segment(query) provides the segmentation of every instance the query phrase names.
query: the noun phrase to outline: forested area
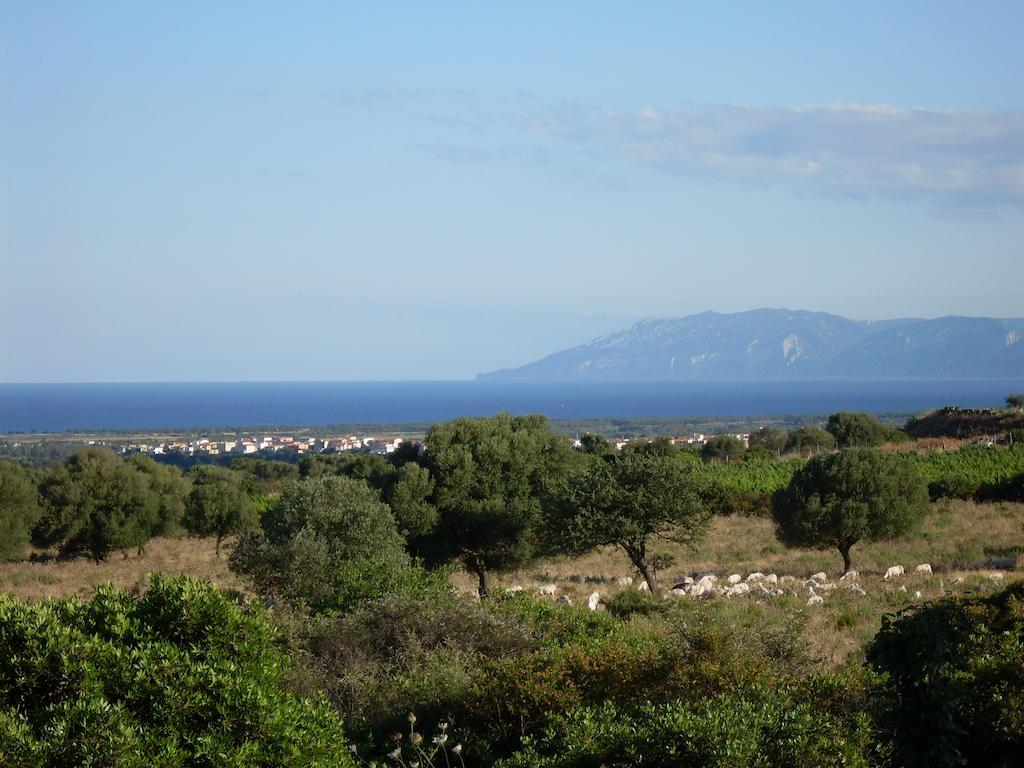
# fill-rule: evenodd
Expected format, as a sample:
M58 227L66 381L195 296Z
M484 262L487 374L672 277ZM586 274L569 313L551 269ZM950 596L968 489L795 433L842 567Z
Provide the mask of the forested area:
M1012 765L1024 740L1024 618L1022 585L978 578L957 592L930 569L915 583L928 600L883 585L881 574L851 572L868 543L910 541L937 508L928 497L1021 501L1024 447L980 446L945 452L893 450L893 429L861 414L836 414L825 428L761 429L749 441L717 440L695 450L660 440L631 442L620 451L600 436L584 436L577 451L540 416L459 419L430 427L422 445L407 445L389 456L343 454L308 456L297 464L251 459L181 471L141 455L120 457L103 448L86 448L46 470L0 461L0 557L43 561L138 557L154 538L207 537L246 588L228 593L193 579L156 576L133 592L101 587L93 597L26 602L4 595L0 607L0 765L296 765L653 766ZM695 592L659 547L699 548L722 515L771 520L781 548L829 551L847 583L760 574ZM614 587L595 577L591 604L579 605L552 589L512 589L498 577L553 561L567 561L616 551L631 569ZM837 620L881 629L842 664L818 659L805 642L815 627L815 589L837 601ZM860 601L855 584L877 585L878 596ZM473 579L472 595L453 586L463 570ZM920 735L931 729L938 735L922 747ZM980 692L999 689L998 706Z

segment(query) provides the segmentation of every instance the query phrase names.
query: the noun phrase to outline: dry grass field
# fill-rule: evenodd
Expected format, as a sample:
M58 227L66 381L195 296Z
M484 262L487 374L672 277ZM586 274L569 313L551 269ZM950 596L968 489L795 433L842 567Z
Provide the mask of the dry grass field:
M823 605L807 606L808 592L802 580L822 570L835 582L842 574L842 558L835 550L786 549L776 540L772 521L764 518L716 517L702 544L694 550L667 542L652 549L676 559L658 577L667 588L675 577L711 571L722 576L737 573L743 576L755 571L798 577L801 581L788 586L786 596L769 600L748 597L705 600L734 622L750 622L763 610L787 614L803 625L803 636L816 659L829 666L858 658L865 642L875 635L883 616L918 602L956 593L988 590L1024 577L1024 572L969 568L975 561L1018 556L1024 549L1024 504L979 504L962 501L936 502L921 531L893 541L857 544L852 553L866 596L855 595L838 588L823 593ZM500 575L495 584L504 587L519 585L529 590L551 582L577 603L595 590L607 598L624 589L614 583L617 577L637 575L619 550L606 549L578 558L557 558L543 561L526 570ZM886 581L882 577L888 566L902 564L909 573L902 579ZM467 592L475 587L476 580L467 574L457 574L456 584ZM933 576L918 576L912 571L920 563L930 563Z
M936 503L921 531L892 542L863 543L854 548L854 562L866 595L855 595L838 588L826 593L823 605L807 606L808 591L800 580L787 586L787 595L770 600L748 597L702 600L722 618L739 623L757 621L761 611L777 612L800 623L808 646L820 661L830 666L857 658L865 642L875 634L883 616L915 602L963 591L984 591L1024 576L1024 571L1000 571L1001 581L993 580L991 569L970 569L974 561L1018 556L1024 549L1024 504L981 504L953 501ZM97 585L108 582L128 590L144 584L148 572L186 574L206 579L223 588L244 589L244 582L227 569L226 549L217 560L213 539L158 539L149 543L144 556L115 554L98 566L88 560L0 563L0 590L28 600L73 595L86 598ZM733 517L715 519L702 544L695 550L665 542L652 550L675 561L658 575L667 587L676 576L705 572L745 575L754 571L805 578L822 570L834 581L841 575L842 562L838 552L785 548L776 540L770 519ZM624 555L611 548L577 558L556 558L542 561L522 571L496 575L495 584L500 587L519 585L531 591L542 584L555 583L560 591L579 603L596 590L606 599L623 590L614 579L635 574ZM882 577L886 567L901 563L909 572L905 578L886 582ZM460 572L452 577L458 589L469 592L475 589L476 578ZM918 576L912 571L919 562L932 564L933 576Z
M109 582L118 587L129 589L144 585L149 572L190 575L207 580L222 588L241 589L244 583L227 568L227 555L231 547L223 545L221 559L216 558L214 539L159 538L148 542L144 555L139 556L132 552L127 558L118 553L112 554L107 561L97 564L85 558L66 561L51 560L37 562L0 563L0 592L9 592L25 600L70 596L88 597L96 586Z

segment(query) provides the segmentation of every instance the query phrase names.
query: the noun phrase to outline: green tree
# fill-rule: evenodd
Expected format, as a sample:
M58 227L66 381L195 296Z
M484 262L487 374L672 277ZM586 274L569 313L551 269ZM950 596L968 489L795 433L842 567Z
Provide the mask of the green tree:
M153 490L148 476L106 449L93 447L84 449L55 467L41 485L40 492L45 512L33 532L34 541L41 546L60 545L61 552L67 556L87 552L97 563L105 559L111 551L142 546L159 526L160 497Z
M647 440L630 441L622 449L622 454L638 454L653 455L673 457L680 451L672 442L671 438L662 436Z
M889 428L879 422L873 415L866 413L842 411L830 415L825 429L834 436L837 443L841 448L856 447L875 447L884 443L889 433Z
M372 590L374 580L394 580L399 569L409 566L409 558L391 512L376 492L363 481L341 476L329 476L292 482L285 485L280 497L264 516L263 532L242 537L231 556L230 563L232 570L250 576L259 594L301 601L318 608L336 604L338 589L350 589L349 580L356 577Z
M38 503L38 490L34 479L30 471L12 462L0 461L0 560L21 558L30 540L31 530L38 520L42 511Z
M794 429L788 433L785 450L801 453L819 453L833 450L836 443L835 437L829 432L816 427L807 426Z
M1006 396L1005 401L1008 408L1017 409L1024 409L1024 393L1015 393Z
M176 466L161 464L143 454L133 454L128 459L128 463L140 472L148 477L151 488L158 498L157 522L150 534L154 536L180 536L184 531L182 524L185 508L185 500L191 488L189 482L183 478L180 470Z
M614 446L608 438L603 435L590 433L586 433L579 438L580 442L580 450L585 453L605 457L615 455L617 452Z
M859 448L812 459L795 473L789 485L773 494L772 510L780 540L788 546L835 547L842 554L845 571L851 568L851 548L861 540L883 540L899 536L920 524L929 509L927 485L906 457L886 454L873 449Z
M750 434L748 441L749 448L762 447L774 455L779 456L786 447L787 436L784 432L774 427L767 426L761 428Z
M473 419L463 418L432 426L426 437L425 462L435 482L433 501L439 513L438 523L424 550L435 563L458 559L478 578L481 597L489 593L489 577L492 571L522 566L539 554L538 528L548 496L546 490L551 481L581 456L572 450L567 440L554 434L543 415L515 416L501 414L494 417Z
M718 460L727 462L741 459L746 449L742 440L733 435L719 435L711 438L702 446L701 455L706 460L714 461Z
M430 500L434 490L435 484L427 469L413 462L408 462L403 464L396 474L393 481L386 490L385 497L394 515L400 531L412 545L430 533L438 522L438 512Z
M206 766L210 768L353 767L339 717L326 703L310 701L288 691L284 678L287 665L270 627L253 611L242 608L211 586L194 579L154 576L141 597L108 586L99 588L87 604L74 598L28 603L0 594L0 720L0 763L6 766L115 766L119 768L147 768L151 766Z
M659 590L650 555L651 540L662 539L691 545L704 535L712 513L702 500L703 483L692 467L665 456L634 454L612 461L590 460L585 470L568 477L563 482L548 520L549 535L569 554L582 554L601 546L614 545L622 549L646 581L652 593Z
M239 534L257 527L259 523L259 510L246 485L245 474L212 465L194 467L188 474L192 481L192 488L187 498L184 524L189 533L198 536L215 536L217 557L224 537Z

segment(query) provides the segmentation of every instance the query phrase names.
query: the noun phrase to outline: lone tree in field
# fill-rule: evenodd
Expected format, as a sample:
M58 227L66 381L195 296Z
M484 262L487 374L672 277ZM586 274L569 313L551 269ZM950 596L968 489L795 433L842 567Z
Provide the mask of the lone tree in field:
M462 418L432 426L426 436L423 460L435 484L431 500L438 513L437 523L421 549L428 561L441 562L459 559L478 578L480 596L489 594L491 572L521 566L536 558L541 550L538 529L548 497L546 489L567 466L581 458L565 439L553 434L544 415L516 416L500 414L489 418Z
M857 542L894 538L916 527L927 513L929 500L926 483L905 458L866 448L859 448L812 459L794 475L789 486L774 493L772 509L780 540L788 546L804 546L824 549L834 547L842 554L846 572L851 568L850 550Z
M660 538L679 543L692 544L703 536L712 513L702 502L700 493L702 483L691 467L670 457L645 454L632 454L611 461L594 459L585 470L565 480L549 521L550 535L569 554L582 554L601 546L614 545L622 549L646 581L652 593L659 591L650 550L653 539Z
M1006 396L1005 401L1008 408L1015 409L1024 409L1024 393L1014 393Z
M839 446L843 448L856 447L873 447L881 445L885 442L889 432L886 426L879 422L871 413L842 411L830 415L825 429L834 436Z
M196 467L188 473L193 479L193 485L186 502L184 526L193 535L205 536L216 535L216 552L219 559L222 540L228 535L239 534L259 526L259 510L244 484L245 476L241 473L211 465Z

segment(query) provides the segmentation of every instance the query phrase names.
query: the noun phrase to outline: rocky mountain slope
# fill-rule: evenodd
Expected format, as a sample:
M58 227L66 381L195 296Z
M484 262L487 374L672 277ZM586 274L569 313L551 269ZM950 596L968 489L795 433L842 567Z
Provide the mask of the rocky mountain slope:
M998 319L949 316L929 320L907 319L868 322L851 320L832 314L786 309L759 309L731 314L707 312L674 319L645 320L582 345L555 353L522 367L481 374L478 379L501 381L715 381L813 379L995 378L1024 376L1024 319Z

